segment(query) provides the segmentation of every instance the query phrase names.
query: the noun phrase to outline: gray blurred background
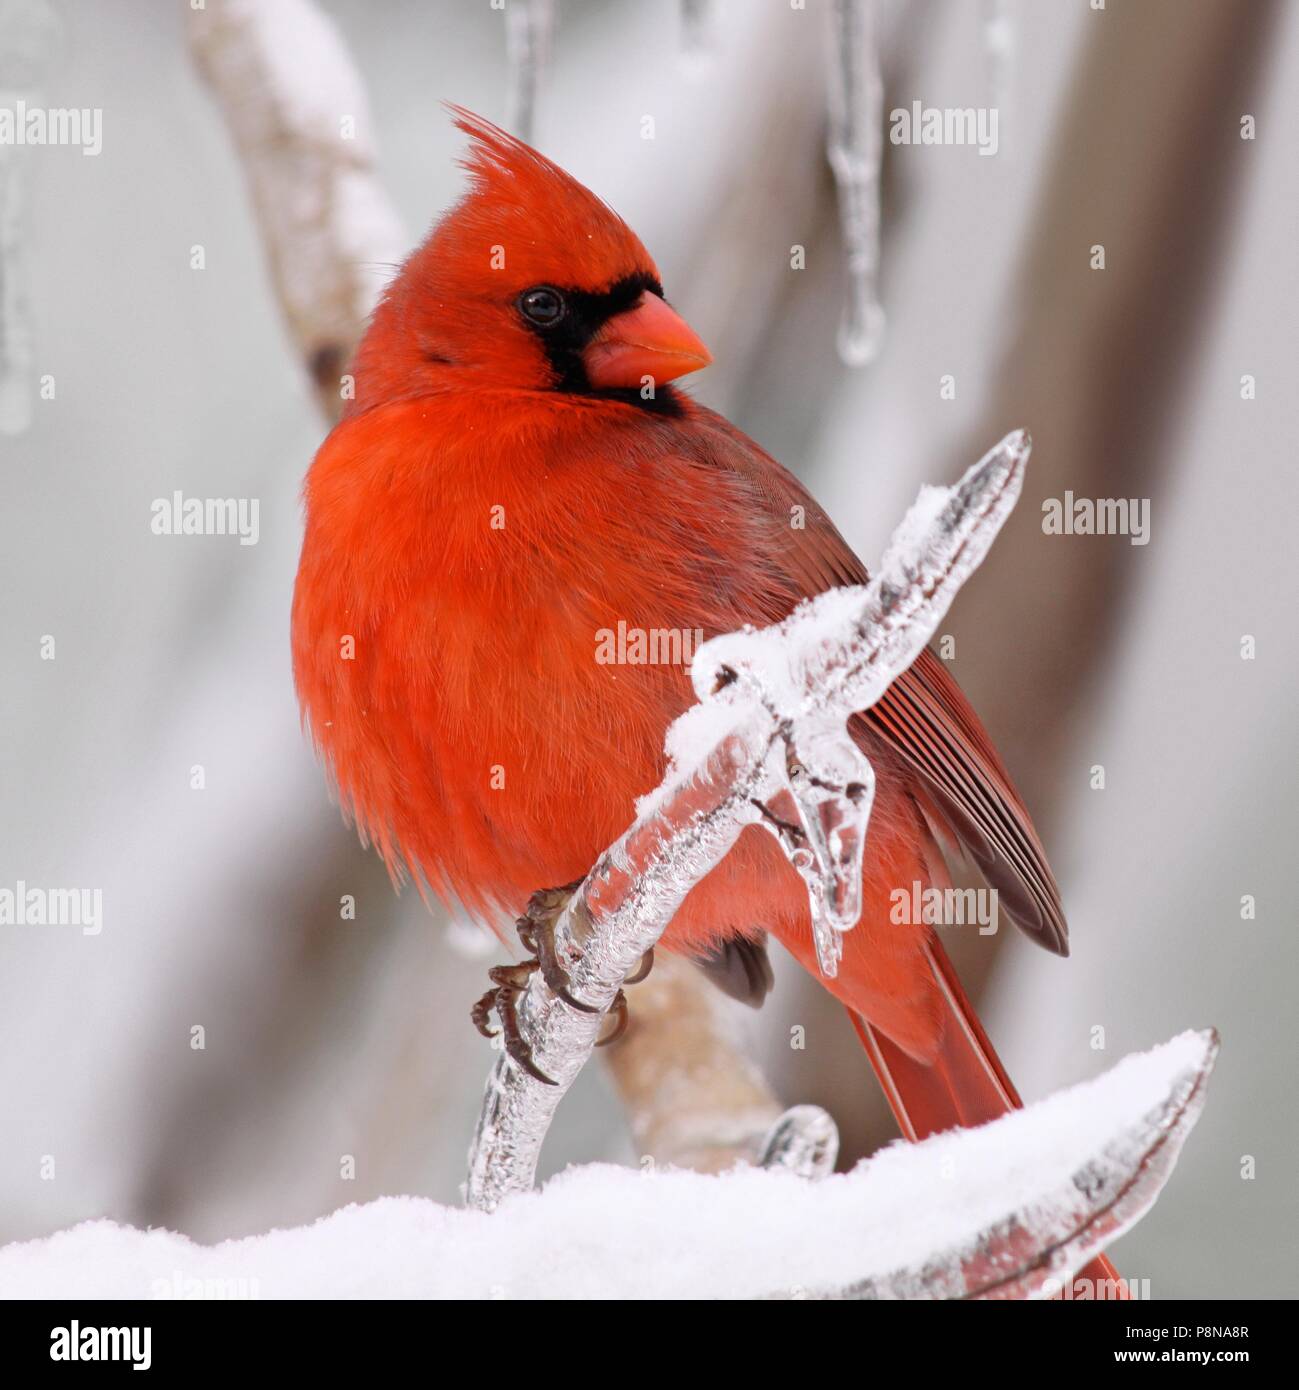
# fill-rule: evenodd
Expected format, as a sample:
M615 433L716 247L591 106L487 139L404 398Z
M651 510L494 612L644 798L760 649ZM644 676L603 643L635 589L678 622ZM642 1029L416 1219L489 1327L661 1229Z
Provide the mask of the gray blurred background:
M694 77L681 66L679 6L667 0L561 0L553 60L541 91L536 143L619 209L657 258L669 294L717 359L692 388L800 474L870 564L922 481L947 482L1012 427L1029 427L1036 445L1021 507L949 618L955 672L1003 750L1052 853L1072 925L1073 958L1061 962L1009 937L951 943L992 1035L1027 1099L1084 1078L1189 1026L1218 1026L1224 1047L1206 1112L1160 1204L1112 1253L1155 1297L1296 1295L1294 977L1299 961L1294 885L1299 477L1294 366L1299 307L1299 6L1262 0L1006 0L913 0L883 6L885 107L989 105L983 24L1000 12L1012 33L995 158L959 146L885 148L882 300L890 322L880 358L864 370L840 366L833 347L844 276L833 186L824 157L826 18L824 0L716 3L712 65ZM34 1237L94 1216L173 1227L204 1241L308 1221L345 1203L402 1191L454 1202L490 1053L466 1019L496 948L471 949L408 890L401 898L343 825L300 733L289 668L288 609L300 535L299 483L325 428L274 301L244 179L222 118L190 62L182 2L57 4L64 31L48 103L103 108L103 154L44 149L32 161L27 236L36 369L57 383L22 435L0 437L1 883L102 887L104 929L0 926L0 1239ZM449 99L504 119L505 20L486 0L327 0L368 89L382 177L414 242L458 193L460 140L438 104ZM842 1010L784 961L775 998L743 1024L780 1097L829 1107L852 1160L895 1133ZM591 1067L561 1111L546 1163L635 1158L603 1070ZM151 535L150 503L174 492L261 499L261 541ZM1075 495L1151 499L1151 541L1042 534L1041 499ZM806 1050L787 1047L792 1023L808 1028ZM339 895L351 893L358 918L339 921Z

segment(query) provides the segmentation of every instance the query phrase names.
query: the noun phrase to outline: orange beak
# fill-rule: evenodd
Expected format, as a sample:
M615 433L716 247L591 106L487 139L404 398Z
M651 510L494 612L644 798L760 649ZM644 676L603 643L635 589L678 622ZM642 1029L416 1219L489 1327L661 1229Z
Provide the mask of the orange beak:
M694 331L659 297L647 290L634 307L610 318L593 338L583 353L588 382L595 388L642 387L648 377L657 386L709 365L713 357Z

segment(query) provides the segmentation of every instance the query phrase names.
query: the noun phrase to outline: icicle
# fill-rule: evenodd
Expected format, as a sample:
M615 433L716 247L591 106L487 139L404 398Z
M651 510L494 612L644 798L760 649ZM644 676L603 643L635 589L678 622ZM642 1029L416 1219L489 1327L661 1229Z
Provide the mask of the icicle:
M30 426L34 394L34 331L32 311L27 294L26 247L28 189L31 148L7 143L0 145L0 434L19 435ZM62 33L59 19L46 0L0 0L0 105L14 112L40 108L40 89L52 69Z
M878 58L875 0L834 0L829 92L828 158L837 184L842 236L847 260L848 296L836 341L842 361L856 367L873 361L879 350L886 321L878 297L883 91Z
M712 66L715 38L713 0L681 0L680 9L681 31L680 61L682 69L688 76L697 77L707 72Z
M525 142L533 143L537 102L541 78L548 62L554 26L554 0L507 0L506 29L508 76L506 127Z
M758 1167L789 1171L809 1180L818 1181L833 1173L839 1150L839 1135L834 1120L824 1109L813 1105L797 1105L785 1112L765 1137L758 1159Z
M982 29L984 58L986 65L989 107L998 113L999 148L1003 147L1007 136L1006 115L1009 96L1009 81L1015 46L1015 28L1009 13L1009 0L984 0L984 12Z
M31 310L26 291L26 258L23 234L26 202L26 152L0 151L0 433L14 436L25 432L30 425L34 384L32 378L33 334Z

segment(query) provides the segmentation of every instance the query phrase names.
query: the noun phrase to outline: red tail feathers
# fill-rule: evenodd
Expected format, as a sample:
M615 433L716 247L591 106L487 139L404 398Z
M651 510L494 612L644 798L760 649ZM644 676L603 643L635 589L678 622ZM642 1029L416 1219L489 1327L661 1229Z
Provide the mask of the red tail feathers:
M952 1127L972 1127L989 1122L1023 1105L990 1042L944 950L935 939L928 948L931 965L947 1007L940 1050L932 1065L919 1063L852 1010L848 1011L904 1137L915 1142ZM1100 1255L1079 1272L1078 1278L1107 1282L1104 1287L1119 1289L1121 1298L1128 1295L1109 1259Z

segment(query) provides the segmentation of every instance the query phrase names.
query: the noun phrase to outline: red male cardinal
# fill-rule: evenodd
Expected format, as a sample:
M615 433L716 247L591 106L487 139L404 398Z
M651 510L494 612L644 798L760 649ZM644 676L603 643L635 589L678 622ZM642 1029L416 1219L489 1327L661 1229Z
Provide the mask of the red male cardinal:
M683 664L613 664L597 659L598 633L625 627L717 634L782 620L800 600L833 586L865 583L867 572L825 514L791 474L734 426L668 384L710 363L706 346L666 302L655 262L615 212L549 160L484 120L456 108L457 125L471 137L471 190L405 263L377 309L354 362L355 396L315 459L306 482L306 530L293 607L293 665L304 716L350 813L396 874L406 867L489 923L519 913L535 889L580 879L633 819L634 801L662 780L666 727L694 698ZM939 836L969 851L1017 924L1050 951L1068 950L1058 890L1027 812L979 720L942 664L926 651L852 730L876 772L860 924L846 935L838 978L819 976L804 885L770 835L753 827L684 901L662 944L699 960L724 988L760 1003L770 983L764 940L772 934L847 1007L906 1136L988 1121L1020 1103L929 924L891 921L891 890L946 883Z

